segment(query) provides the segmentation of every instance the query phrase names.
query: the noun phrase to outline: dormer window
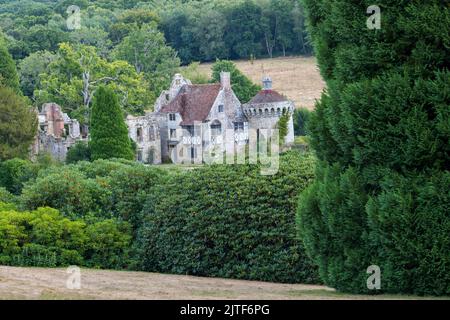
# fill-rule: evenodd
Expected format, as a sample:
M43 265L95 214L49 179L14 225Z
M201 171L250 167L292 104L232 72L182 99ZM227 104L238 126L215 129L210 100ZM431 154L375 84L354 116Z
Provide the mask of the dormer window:
M166 94L165 97L167 102L168 101L170 100L170 94Z
M219 105L218 107L218 111L219 113L223 113L224 111L224 105Z
M176 114L171 113L170 115L169 113L169 121L176 121Z

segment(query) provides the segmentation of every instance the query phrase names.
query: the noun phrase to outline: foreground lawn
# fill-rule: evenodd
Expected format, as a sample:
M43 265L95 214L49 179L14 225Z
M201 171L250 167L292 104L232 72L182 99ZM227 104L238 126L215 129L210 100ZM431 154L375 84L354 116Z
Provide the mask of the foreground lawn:
M259 300L263 299L310 300L330 300L356 299L360 300L377 299L431 299L424 297L383 295L377 296L351 295L342 294L324 286L279 284L250 281L245 281L156 274L150 273L95 270L81 269L81 290L70 290L66 288L66 281L69 276L64 269L0 267L0 299L43 299L47 300L74 299L177 299L185 300L196 299L240 299Z

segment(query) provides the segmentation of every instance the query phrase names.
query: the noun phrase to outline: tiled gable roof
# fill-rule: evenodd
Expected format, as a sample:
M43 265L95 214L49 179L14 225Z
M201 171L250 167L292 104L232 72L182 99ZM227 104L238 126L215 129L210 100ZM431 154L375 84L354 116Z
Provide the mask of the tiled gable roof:
M161 112L166 113L180 113L183 120L181 125L193 125L196 120L201 122L205 120L209 114L214 103L221 89L221 84L209 84L207 85L184 85L174 100L173 100L166 106L162 107Z
M289 100L284 96L273 90L262 90L247 104L260 104L271 103L284 102Z

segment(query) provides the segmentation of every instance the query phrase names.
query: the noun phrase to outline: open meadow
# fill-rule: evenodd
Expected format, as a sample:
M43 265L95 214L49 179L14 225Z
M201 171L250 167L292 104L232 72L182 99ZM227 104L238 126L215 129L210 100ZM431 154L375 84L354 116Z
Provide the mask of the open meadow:
M262 78L266 75L272 77L274 89L283 94L295 102L297 108L305 107L311 110L314 109L315 101L320 98L322 92L325 87L325 83L320 74L315 57L280 57L282 58L264 59L255 60L253 63L249 60L234 61L239 69L255 83L261 83ZM200 64L200 70L210 77L212 64L211 63Z

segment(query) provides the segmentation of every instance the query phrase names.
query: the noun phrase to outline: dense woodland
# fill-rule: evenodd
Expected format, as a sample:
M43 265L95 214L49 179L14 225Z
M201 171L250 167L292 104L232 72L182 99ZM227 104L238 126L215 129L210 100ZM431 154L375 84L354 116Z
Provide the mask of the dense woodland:
M120 105L126 113L139 114L150 109L162 90L167 88L174 73L178 71L179 67L197 61L214 61L218 59L253 59L264 56L312 53L306 35L302 10L297 0L175 1L89 1L85 0L63 1L0 1L0 36L15 61L19 75L20 90L36 108L49 101L59 103L71 117L87 123L94 93L102 85L107 85L117 93ZM78 11L69 11L71 5L79 6L79 28L72 29L72 23L76 23ZM197 80L194 66L193 81ZM210 80L201 78L199 82L206 82ZM244 99L248 101L248 92Z
M303 11L297 0L239 0L223 1L215 0L199 1L195 0L185 1L176 0L122 1L90 1L86 0L42 1L24 1L0 1L0 26L12 41L10 49L16 59L22 59L34 52L43 50L56 51L60 42L82 43L96 46L102 55L107 56L114 47L122 42L124 38L144 24L155 23L155 27L163 33L169 45L176 50L183 64L195 61L209 61L218 59L232 59L290 54L311 54L311 48L307 38ZM66 21L72 14L66 11L72 4L81 8L81 29L69 32Z

